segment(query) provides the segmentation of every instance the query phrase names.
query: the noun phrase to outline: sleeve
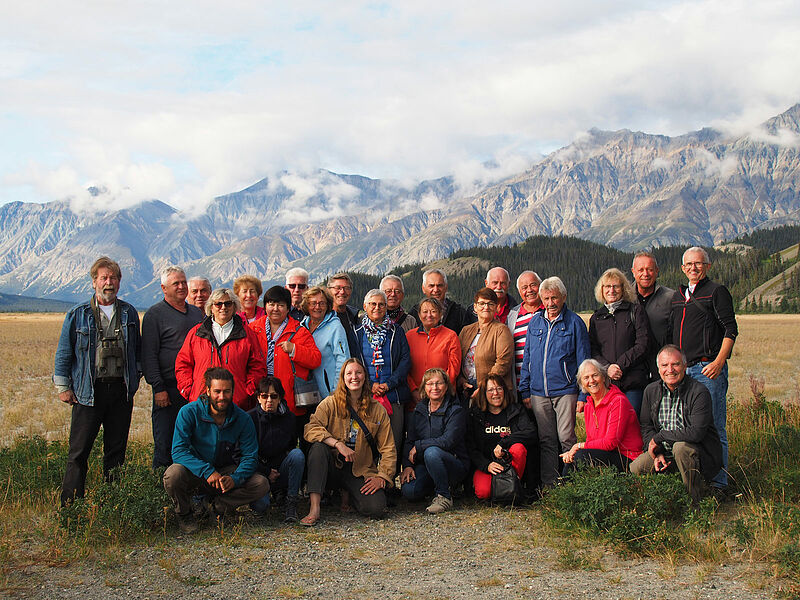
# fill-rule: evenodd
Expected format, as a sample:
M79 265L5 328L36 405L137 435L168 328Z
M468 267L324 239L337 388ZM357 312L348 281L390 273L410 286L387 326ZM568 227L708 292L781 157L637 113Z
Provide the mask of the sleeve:
M335 437L327 429L331 417L330 413L333 407L333 400L331 395L320 403L312 414L308 422L304 427L304 438L308 443L321 442L329 437Z
M520 399L530 398L531 394L530 389L530 362L531 342L530 327L533 322L532 318L528 325L528 329L526 335L523 352L523 357L521 365L519 382L518 384Z
M72 389L73 384L72 379L72 365L75 359L74 349L76 341L75 326L75 311L71 310L66 316L64 320L55 355L53 382L57 387L62 388Z
M395 331L394 336L396 340L396 344L392 344L390 351L394 352L396 347L399 354L399 359L395 366L392 370L392 374L387 382L390 390L398 387L405 382L411 367L410 351L404 330L400 327L395 327ZM394 356L392 358L394 363Z
M141 378L142 368L141 358L142 356L142 341L140 331L140 324L139 315L135 308L131 305L131 311L134 318L135 326L135 334L136 336L135 347L137 370L139 374Z
M529 416L527 410L522 409L519 414L516 424L510 435L505 438L501 439L500 445L506 450L516 443L529 444L537 441L538 434L536 424Z
M472 411L468 414L466 442L468 452L472 465L477 469L481 471L486 472L491 461L481 450L480 438L481 434L481 424L479 420L479 415Z
M642 439L643 439L643 451L647 451L650 440L653 439L657 432L655 424L652 419L652 404L656 401L657 397L660 392L660 382L654 382L645 388L642 404L639 415L639 421Z
M418 436L416 422L418 414L415 410L409 416L407 420L407 433L402 450L401 463L404 468L406 467L413 466L409 459L409 454L416 441Z
M349 347L345 330L337 318L334 323L332 339L331 341L333 354L335 361L335 374L337 378L345 362L350 356Z
M173 462L180 464L185 467L196 476L205 480L215 472L214 467L196 455L192 448L191 441L195 429L194 416L194 411L191 410L192 404L187 404L178 413L173 437L172 452Z
M644 359L648 348L650 344L649 323L646 313L638 303L635 304L631 303L631 323L634 329L635 336L634 345L617 358L617 363L624 373L629 368Z
M453 386L455 386L459 375L461 371L462 355L461 346L458 338L452 330L449 330L452 334L446 347L448 359L447 373Z
M255 472L258 465L258 442L255 427L251 418L242 411L238 411L239 434L238 445L241 452L241 457L238 466L231 475L236 486L242 486Z
M577 313L573 313L575 318L574 323L574 328L576 336L576 349L577 367L585 360L591 357L589 338L586 326L581 318Z
M414 444L417 450L417 454L421 456L428 447L434 446L446 451L451 452L466 438L466 417L465 410L460 406L452 406L445 417L444 430L441 436L418 440Z
M321 362L321 354L314 341L313 337L305 327L298 326L296 333L292 341L295 345L295 353L293 359L296 364L311 370L320 366Z
M255 395L257 385L260 380L268 374L265 357L257 336L253 330L249 328L245 328L246 333L249 344L249 350L247 364L246 392L247 396Z
M597 449L610 452L618 448L622 438L620 429L622 413L622 408L621 401L626 401L623 396L617 396L608 408L606 414L605 435L601 438L589 440L587 436L585 447L591 449ZM594 408L588 408L590 403L587 406L587 410L594 410Z
M514 363L514 344L512 335L506 326L498 322L498 326L494 327L496 332L495 343L495 363L488 373L503 376L508 374L512 368Z
M714 427L711 397L709 392L703 384L698 383L687 391L686 405L689 409L684 416L684 425L683 429L669 430L663 429L654 435L653 439L660 445L664 442L673 443L681 441L695 444L699 444L705 439L709 427Z
M738 328L735 316L732 297L730 293L726 287L719 285L712 295L712 303L717 320L721 324L724 329L723 337L735 340L738 334Z
M594 313L590 318L589 322L588 335L590 343L590 351L591 357L599 362L606 367L610 364L607 360L605 360L602 354L602 345L599 339L597 328L597 313Z
M151 309L145 313L142 322L142 347L141 358L142 370L146 381L152 388L154 393L164 392L166 388L161 377L160 365L158 360L161 342L159 328L159 324Z
M189 398L191 391L193 382L194 360L192 343L197 327L194 327L187 335L181 348L176 358L175 367L175 373L177 385L180 394L187 400L192 400Z

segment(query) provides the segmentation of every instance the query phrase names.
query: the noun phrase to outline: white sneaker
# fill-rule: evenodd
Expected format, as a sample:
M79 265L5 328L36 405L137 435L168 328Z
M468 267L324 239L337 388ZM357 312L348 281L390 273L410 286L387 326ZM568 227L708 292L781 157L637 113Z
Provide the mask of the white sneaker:
M437 495L426 509L427 514L438 514L447 511L451 509L453 505L452 499L439 495Z

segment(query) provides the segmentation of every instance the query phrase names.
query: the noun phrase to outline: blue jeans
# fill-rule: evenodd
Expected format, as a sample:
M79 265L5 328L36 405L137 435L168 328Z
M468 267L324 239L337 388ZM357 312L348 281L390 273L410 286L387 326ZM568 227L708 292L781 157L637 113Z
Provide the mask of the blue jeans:
M277 480L273 485L273 489L280 489L287 486L287 497L297 497L305 466L305 457L303 453L298 447L289 452L282 462L278 470L280 474ZM250 506L254 511L261 513L265 512L270 506L270 494L268 491L262 498L251 503Z
M433 489L436 494L451 499L450 485L459 483L467 474L467 467L456 456L436 446L430 446L423 452L423 460L414 466L415 479L402 485L402 495L409 500L417 500L422 498Z
M706 386L710 393L712 401L713 418L722 446L723 467L711 481L711 485L715 487L727 487L728 451L728 445L726 425L727 410L726 399L728 387L728 367L726 363L718 376L712 380L702 374L702 369L710 362L700 362L687 368L687 373L692 377Z
M624 392L635 412L638 418L640 412L642 403L643 395L643 389L631 389Z

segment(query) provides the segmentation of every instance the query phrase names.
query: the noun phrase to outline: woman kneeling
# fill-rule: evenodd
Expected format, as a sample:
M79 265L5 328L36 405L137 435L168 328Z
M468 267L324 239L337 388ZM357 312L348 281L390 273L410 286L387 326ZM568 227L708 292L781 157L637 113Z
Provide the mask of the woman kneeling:
M404 467L401 478L403 496L410 500L418 500L434 490L436 495L433 501L426 509L429 514L437 514L452 508L451 486L458 484L468 472L469 460L465 442L466 426L466 412L450 393L450 382L446 371L440 368L431 368L423 375L420 391L420 401L412 414L403 453Z
M560 455L565 464L565 471L572 465L583 462L611 466L622 472L627 471L630 462L641 454L643 445L639 422L635 412L627 398L616 385L612 385L606 369L595 359L586 359L581 364L577 373L577 378L582 391L589 394L584 412L586 435L586 442L575 443L568 452Z
M334 479L334 486L343 488L358 511L365 515L377 518L383 515L386 505L385 487L392 484L396 468L396 452L389 418L384 407L373 399L365 368L358 359L350 358L343 365L335 391L321 402L305 427L305 439L311 444L307 464L307 488L311 505L308 515L299 522L310 527L319 521L321 498L326 489L329 475Z
M490 374L480 385L475 405L470 411L467 444L471 461L476 470L473 475L473 486L478 499L490 499L492 476L502 472L505 468L499 461L509 461L519 477L523 478L527 456L526 444L534 443L537 438L536 427L521 404L510 404L510 395L503 377L497 374Z

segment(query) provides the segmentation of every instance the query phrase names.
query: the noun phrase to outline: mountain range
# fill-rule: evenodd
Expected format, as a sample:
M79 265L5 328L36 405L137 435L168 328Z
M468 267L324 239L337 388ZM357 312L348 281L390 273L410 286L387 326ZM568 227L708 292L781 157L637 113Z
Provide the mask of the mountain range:
M74 301L88 293L88 267L96 257L105 253L119 261L123 270L123 297L145 307L160 296L158 270L169 263L182 264L189 274L205 274L216 285L228 284L240 273L254 273L266 281L279 281L288 268L301 265L312 273L312 282L341 268L379 274L399 264L431 261L467 247L514 244L534 235L573 235L628 251L646 247L679 244L711 245L757 229L800 221L800 103L744 135L708 128L674 137L637 132L591 130L571 144L552 153L523 172L467 192L451 176L413 184L319 171L308 174L286 172L264 179L243 190L215 198L201 215L184 214L156 199L128 208L95 212L73 209L67 200L43 204L14 202L0 206L0 292ZM103 199L103 188L91 188L92 193Z

